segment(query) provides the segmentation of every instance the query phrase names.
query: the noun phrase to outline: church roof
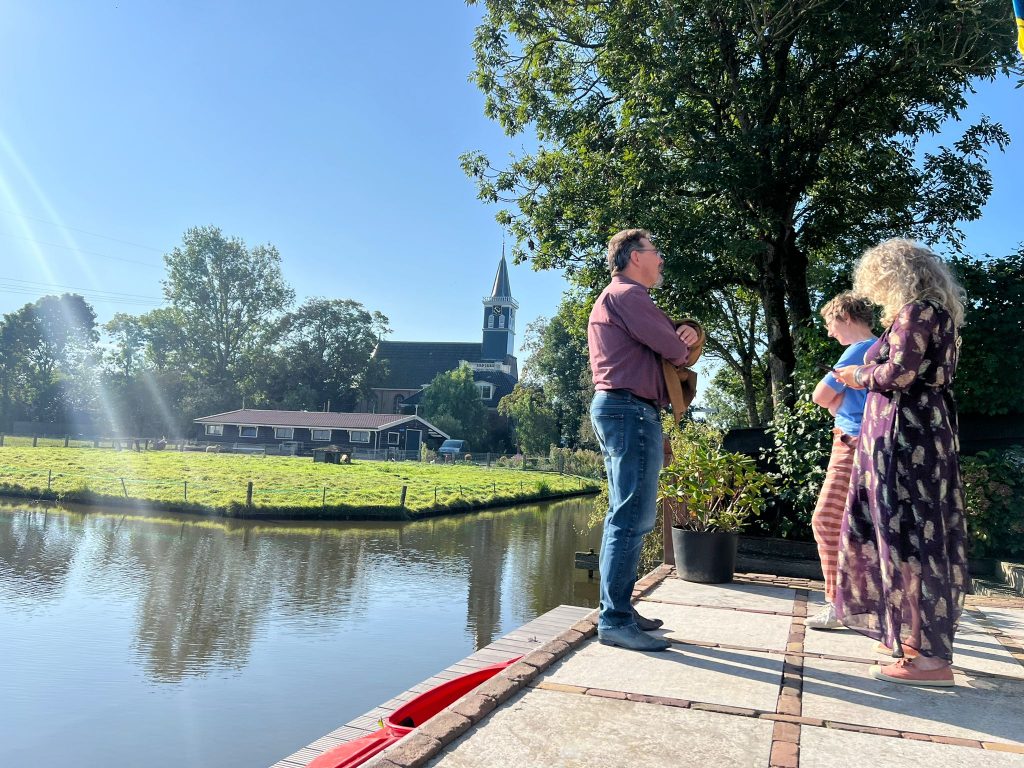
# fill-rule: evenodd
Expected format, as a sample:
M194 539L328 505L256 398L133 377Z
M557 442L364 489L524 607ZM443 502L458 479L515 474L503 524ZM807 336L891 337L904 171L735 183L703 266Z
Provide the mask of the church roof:
M424 342L380 341L372 357L387 361L388 371L377 387L395 389L418 389L427 385L440 373L458 368L460 361L477 362L482 361L482 344L478 342Z

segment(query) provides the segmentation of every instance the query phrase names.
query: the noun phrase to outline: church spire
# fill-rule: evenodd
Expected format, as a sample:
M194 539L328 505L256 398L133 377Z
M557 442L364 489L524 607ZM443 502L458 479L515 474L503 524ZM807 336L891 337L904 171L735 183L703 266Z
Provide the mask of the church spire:
M505 256L505 247L503 242L502 254L493 285L492 290L491 298L511 298L511 294L507 264Z

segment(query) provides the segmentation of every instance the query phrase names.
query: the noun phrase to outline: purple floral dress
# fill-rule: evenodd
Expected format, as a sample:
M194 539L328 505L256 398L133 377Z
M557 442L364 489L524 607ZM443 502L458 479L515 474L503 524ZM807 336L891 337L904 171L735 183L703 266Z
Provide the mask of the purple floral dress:
M902 656L898 640L923 654L952 661L953 641L969 586L963 489L959 466L956 407L951 389L957 361L957 335L951 315L938 303L922 301L904 305L891 325L868 351L863 379L869 389L841 532L835 607L840 620L849 627L884 642Z

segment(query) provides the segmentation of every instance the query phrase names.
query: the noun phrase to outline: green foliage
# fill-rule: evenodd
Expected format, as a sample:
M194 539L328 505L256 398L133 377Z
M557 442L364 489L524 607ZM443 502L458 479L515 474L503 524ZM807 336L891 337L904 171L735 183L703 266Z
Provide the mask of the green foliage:
M557 438L551 442L577 447L582 444L594 445L593 440L588 440L589 430L588 408L593 392L590 374L586 335L587 321L591 300L577 293L564 297L555 316L549 320L539 318L527 327L524 343L528 356L523 364L522 382L540 385L556 420Z
M953 265L967 293L966 315L955 385L958 401L963 412L993 415L1024 413L1024 399L1020 395L1019 373L1024 367L1024 247L1014 255L1004 258L974 259L963 257L954 260Z
M535 131L537 150L496 166L479 151L462 156L463 168L476 181L481 200L508 204L497 217L518 239L513 256L542 268L568 268L573 281L590 289L606 278L600 258L609 235L629 224L651 229L666 254L666 288L675 307L700 306L711 290L744 288L756 294L764 316L766 361L775 403L792 398L793 370L802 353L792 331L813 321L812 298L866 246L897 233L960 246L962 221L977 219L992 188L986 157L1009 141L1003 128L982 118L950 145L923 152L920 143L962 112L972 82L1022 70L1007 29L1006 0L930 3L907 0L868 0L854 4L798 2L756 6L742 0L682 0L678 2L565 3L561 0L469 0L486 11L474 42L477 84L486 96L485 112L511 136Z
M604 461L600 452L583 449L561 448L551 445L549 454L551 462L558 470L564 474L587 478L602 479L604 474Z
M0 429L8 429L14 420L63 422L94 407L94 397L89 387L95 366L97 333L94 310L80 295L64 294L60 296L45 296L3 317L0 323Z
M1019 557L1024 554L1024 449L1018 447L1005 450L991 450L961 459L961 468L965 491L968 525L972 555L982 557L1006 556Z
M370 367L370 358L379 339L388 332L388 318L379 312L371 312L354 300L310 298L294 311L288 313L280 320L277 331L279 341L265 374L257 378L263 380L267 399L277 407L292 410L318 410L329 402L333 411L352 411L362 395L369 394L365 389L365 378Z
M438 374L428 387L423 397L423 413L426 419L453 438L468 440L477 451L484 438L486 423L486 410L480 399L480 393L474 383L473 373L467 364L459 368Z
M695 531L740 532L750 518L758 516L766 506L766 494L772 490L772 479L758 470L753 459L739 454L721 451L713 433L703 426L688 428L673 443L674 461L660 473L659 500L673 516L673 526Z
M558 433L556 417L542 389L535 385L517 383L512 392L501 399L498 405L498 411L512 420L516 438L520 451L532 454L538 454L547 451L550 446L558 442Z
M762 529L763 533L772 536L806 538L810 537L810 520L824 479L826 466L831 447L831 432L834 422L828 411L811 402L810 394L805 391L799 395L793 408L779 409L768 430L773 442L771 450L762 458L768 460L777 470L772 473L775 480L774 514Z
M734 428L757 427L771 413L772 407L767 379L767 369L763 366L759 366L751 373L751 385L749 389L736 370L728 366L721 366L715 372L709 383L704 390L703 403L711 412L707 419L715 428L725 431Z

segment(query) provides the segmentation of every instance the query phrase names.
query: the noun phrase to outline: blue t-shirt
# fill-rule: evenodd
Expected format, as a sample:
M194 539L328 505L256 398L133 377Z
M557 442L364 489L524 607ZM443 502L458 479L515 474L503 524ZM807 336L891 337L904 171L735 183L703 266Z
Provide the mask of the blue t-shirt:
M836 392L845 392L842 402L835 415L835 425L845 433L854 437L859 435L866 398L867 390L863 389L854 389L847 387L832 374L828 373L821 380ZM833 368L838 368L849 365L862 365L867 351L877 339L873 336L871 338L852 344L847 348Z

